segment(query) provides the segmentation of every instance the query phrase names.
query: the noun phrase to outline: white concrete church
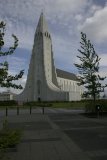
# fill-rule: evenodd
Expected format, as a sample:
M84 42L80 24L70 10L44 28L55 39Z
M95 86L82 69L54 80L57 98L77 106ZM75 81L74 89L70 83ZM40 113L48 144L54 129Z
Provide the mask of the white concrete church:
M19 101L25 102L32 101L76 101L81 100L81 96L82 90L80 86L78 86L79 81L75 74L71 73L58 69L55 68L53 55L52 46L52 41L44 15L41 13L37 27L34 39L34 43L31 58L28 72L27 81L24 89L22 93L18 95L17 95L16 99Z

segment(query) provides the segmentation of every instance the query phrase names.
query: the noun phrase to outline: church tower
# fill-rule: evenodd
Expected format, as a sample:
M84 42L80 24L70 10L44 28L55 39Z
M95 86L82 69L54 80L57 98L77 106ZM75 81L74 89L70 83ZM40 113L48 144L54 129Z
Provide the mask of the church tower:
M56 69L54 65L53 53L52 48L52 43L51 36L48 29L48 25L47 24L44 16L43 13L41 13L37 27L34 38L34 44L33 46L31 58L28 73L27 80L24 91L19 95L18 95L16 99L20 101L55 101L59 100L60 102L61 100L63 101L67 100L67 92L63 92L61 91L57 81Z

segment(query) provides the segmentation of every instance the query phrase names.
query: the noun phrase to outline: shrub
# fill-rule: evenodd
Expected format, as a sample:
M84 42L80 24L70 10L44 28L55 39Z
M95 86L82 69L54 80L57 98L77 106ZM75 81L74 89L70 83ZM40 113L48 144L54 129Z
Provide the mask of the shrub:
M12 106L17 105L17 102L13 100L8 100L10 101L0 101L0 106Z
M6 149L9 148L15 147L20 141L21 137L21 131L19 130L9 129L8 126L8 122L6 119L3 123L3 128L0 132L0 159L2 159L5 155Z
M93 112L91 113L95 112L95 104L94 103L90 101L91 102L87 102L85 106L85 111L86 113Z
M86 101L85 110L87 112L96 112L96 107L99 106L100 106L100 110L98 111L103 112L107 112L107 100L100 99L99 101L98 99L94 105L93 101L89 100L90 101Z

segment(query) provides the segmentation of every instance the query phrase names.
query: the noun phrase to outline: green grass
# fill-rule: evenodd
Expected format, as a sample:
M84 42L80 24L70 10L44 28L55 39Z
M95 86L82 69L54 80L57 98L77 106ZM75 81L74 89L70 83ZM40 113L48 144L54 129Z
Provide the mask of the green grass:
M5 156L7 155L5 154L8 148L15 148L18 143L19 145L21 138L22 135L21 130L11 129L8 127L8 122L6 118L3 122L3 127L0 131L0 160L8 159L10 157Z
M73 109L77 109L84 108L85 107L84 103L85 104L84 102L58 102L60 103L55 102L57 103L52 103L52 107L57 108L62 108Z
M48 102L50 103L43 102L45 103L41 102L43 103L37 103L30 105L29 103L27 106L27 104L23 106L17 106L18 105L14 106L16 105L12 106L0 106L1 111L2 110L6 108L11 109L15 109L16 111L17 107L19 107L21 109L26 109L30 108L31 105L32 108L41 107L48 107L52 108L50 107L55 108L65 108L72 109L76 108L74 109L83 108L85 107L85 103L83 102L50 102L52 103Z
M0 109L5 109L6 107L10 109L17 109L18 106L20 109L20 110L23 109L29 109L31 106L32 108L41 107L59 108L74 109L84 109L87 104L91 104L93 102L90 100L84 100L82 101L66 102L30 102L26 103L22 106L14 105L4 105L0 106ZM107 100L98 100L97 99L96 104L100 104L103 108L107 110Z

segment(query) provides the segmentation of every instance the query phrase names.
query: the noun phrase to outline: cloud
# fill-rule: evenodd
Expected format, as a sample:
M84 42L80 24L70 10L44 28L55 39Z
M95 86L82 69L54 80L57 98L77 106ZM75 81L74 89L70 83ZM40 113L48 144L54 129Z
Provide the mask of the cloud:
M8 57L7 60L9 63L9 73L10 75L14 75L18 74L20 70L25 69L26 63L26 59L17 57L15 56L11 56L13 57ZM23 76L21 79L20 79L16 81L12 81L17 84L21 84L23 87L24 89L26 82L27 76L25 72ZM13 88L10 88L10 92L11 91L14 93L20 94L19 93L23 91L21 90L17 90ZM8 90L4 88L3 88L3 90Z
M7 25L6 26L5 39L4 37L5 41L5 47L9 47L13 45L14 41L14 40L11 35L13 34L16 35L19 41L18 44L19 44L18 47L23 49L24 48L28 50L31 50L33 45L34 35L35 31L35 27L33 27L29 25L25 26L25 24L20 22L18 24L14 23L11 23L8 19L6 22Z
M7 57L6 61L7 60L9 64L9 71L13 73L17 74L17 72L24 69L26 65L26 59L14 56L9 57L11 56Z
M87 33L89 37L97 42L102 43L100 42L105 42L107 39L107 6L103 7L105 8L101 8L95 11L94 15L88 18L87 17L85 21L80 27L79 25L79 30L81 30Z
M21 48L32 49L32 47L34 36L35 31L39 16L43 8L49 23L50 22L51 24L55 23L54 24L58 23L62 26L68 26L73 24L72 22L73 14L79 12L87 6L89 2L88 1L88 0L45 0L28 0L30 1L22 0L0 0L1 1L0 6L0 18L1 20L5 20L7 23L7 29L6 38L7 42L6 44L8 47L11 43L11 34L14 33L19 39L19 47Z
M23 91L23 90L11 88L0 87L0 92L8 91L8 90L12 92L12 93L19 94ZM12 82L18 85L20 85L21 84L24 89L26 83L27 77L26 75L22 75L24 76L20 79L16 81L14 81ZM14 75L16 74L16 72L10 71L9 70L9 74Z
M54 0L52 4L52 0L51 2L53 7L54 4L54 8L51 10L56 13L56 11L59 15L59 12L64 14L75 13L83 9L86 4L87 6L88 1L86 0L78 0L80 1L76 0Z
M100 65L100 66L107 67L107 53L105 54L101 54L100 58L101 56Z
M58 67L58 68L70 71L72 70L72 72L74 68L74 64L76 57L78 50L77 52L77 47L78 45L76 41L74 40L76 39L67 39L65 36L65 39L64 39L58 35L55 35L55 33L52 37L54 43L53 44L54 58L56 67Z
M77 14L75 17L75 20L80 21L84 18L83 17L81 14Z
M16 94L20 94L23 90L25 87L26 82L27 78L27 76L26 75L22 75L24 76L20 79L14 82L18 85L20 85L21 84L23 88L22 90L18 89L10 88L10 91ZM12 71L11 74L13 74ZM5 90L6 90L6 89L5 88Z

